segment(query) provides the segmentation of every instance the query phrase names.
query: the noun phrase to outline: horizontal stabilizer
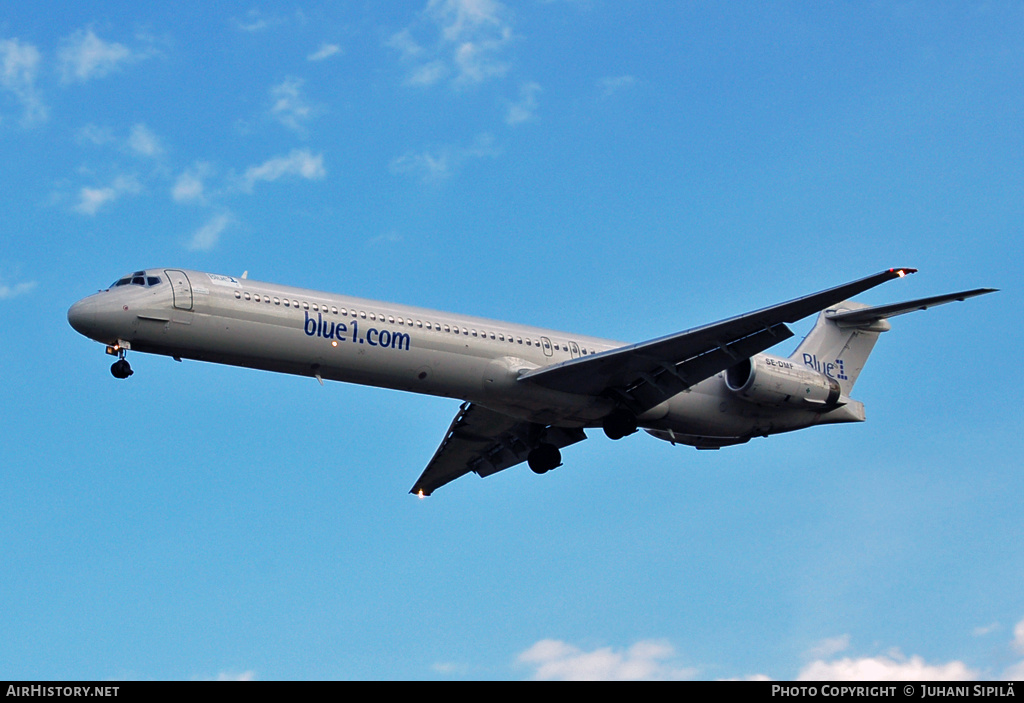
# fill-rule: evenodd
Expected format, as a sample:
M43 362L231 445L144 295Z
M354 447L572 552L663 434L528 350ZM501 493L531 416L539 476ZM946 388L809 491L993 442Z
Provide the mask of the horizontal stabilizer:
M967 291L885 305L838 312L826 312L826 318L843 327L870 324L879 320L955 301L964 301L965 299L997 291L997 289L982 288Z

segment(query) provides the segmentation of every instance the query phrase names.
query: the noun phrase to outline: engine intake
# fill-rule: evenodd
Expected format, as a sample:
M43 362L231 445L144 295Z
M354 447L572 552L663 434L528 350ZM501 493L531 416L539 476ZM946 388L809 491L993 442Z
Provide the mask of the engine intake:
M824 412L840 406L841 387L836 380L786 359L768 356L758 356L743 361L726 370L724 377L726 388L748 402L764 405L777 406L791 405Z

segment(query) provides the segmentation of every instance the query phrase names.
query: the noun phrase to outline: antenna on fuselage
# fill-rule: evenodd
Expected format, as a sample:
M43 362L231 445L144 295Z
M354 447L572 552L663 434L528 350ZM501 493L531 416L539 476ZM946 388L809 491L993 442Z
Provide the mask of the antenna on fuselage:
M241 277L242 280L247 279L248 271L244 271Z

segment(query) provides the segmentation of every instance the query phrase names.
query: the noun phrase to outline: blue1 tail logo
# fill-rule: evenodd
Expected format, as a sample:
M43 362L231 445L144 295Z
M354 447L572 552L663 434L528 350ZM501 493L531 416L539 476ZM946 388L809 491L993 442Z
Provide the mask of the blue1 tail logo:
M820 361L816 355L807 353L803 353L803 363L807 366L831 378L842 380L849 380L844 369L844 361L841 359L837 359L833 362Z

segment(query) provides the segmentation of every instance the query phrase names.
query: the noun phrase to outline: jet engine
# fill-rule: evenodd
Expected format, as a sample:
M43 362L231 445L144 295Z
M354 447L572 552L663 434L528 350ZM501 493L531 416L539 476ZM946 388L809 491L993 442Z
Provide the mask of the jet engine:
M742 399L757 404L775 406L794 406L822 411L828 411L840 405L841 388L836 380L810 369L801 366L791 360L767 356L758 356L743 361L726 370L724 377L726 387Z

